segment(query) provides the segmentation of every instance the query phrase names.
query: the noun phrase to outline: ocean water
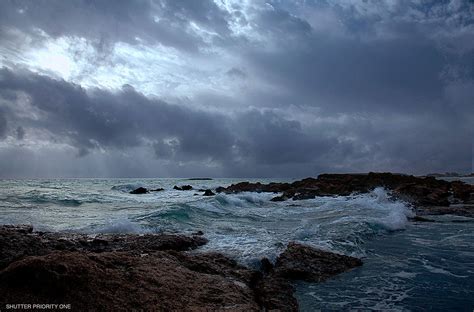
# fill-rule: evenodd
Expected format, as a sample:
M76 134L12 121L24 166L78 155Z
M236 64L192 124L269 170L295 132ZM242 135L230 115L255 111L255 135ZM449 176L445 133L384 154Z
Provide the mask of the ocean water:
M171 189L175 185L191 184L195 189L213 188L241 181L234 179L218 179L201 181L181 179L52 179L46 180L0 180L0 224L31 224L38 230L61 231L76 231L88 233L144 233L165 232L188 233L203 231L210 242L198 251L217 250L247 265L256 267L263 256L274 260L289 241L297 241L327 250L363 258L364 263L362 267L319 284L297 282L297 297L302 311L327 310L372 310L409 311L438 310L474 311L474 219L449 216L438 217L439 223L412 223L407 220L413 213L409 204L392 199L386 190L379 188L368 194L340 197L324 197L300 201L270 202L271 198L277 194L259 193L221 194L211 197L203 197L200 191L178 191ZM165 191L133 196L128 192L140 186L151 189L163 187ZM263 183L270 180L257 179Z

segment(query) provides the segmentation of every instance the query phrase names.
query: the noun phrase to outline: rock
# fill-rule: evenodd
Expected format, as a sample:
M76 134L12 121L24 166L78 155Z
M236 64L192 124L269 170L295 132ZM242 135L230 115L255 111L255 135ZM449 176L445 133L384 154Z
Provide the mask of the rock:
M164 191L164 188L156 188L158 189L153 189L149 191L151 192L157 192Z
M215 194L215 193L211 191L213 190L208 189L204 192L203 196L214 196Z
M383 187L391 191L394 196L411 203L417 207L436 207L448 207L454 204L471 204L474 200L474 186L458 181L449 182L431 177L417 177L409 175L386 173L375 173L371 172L367 174L320 174L317 179L313 178L308 178L291 183L271 183L267 184L242 182L225 187L218 187L215 191L227 193L252 192L263 192L284 193L280 196L276 196L270 200L275 201L283 201L288 199L299 200L311 199L317 196L347 196L352 194L365 193L372 191L375 187ZM456 209L452 208L447 213L467 215L466 209Z
M270 199L270 201L277 202L284 201L288 199L289 198L284 195L280 195L282 196L277 196Z
M312 247L292 242L288 244L286 250L277 258L274 269L275 275L290 279L317 282L323 281L333 276L349 270L355 267L362 265L362 261L356 258L316 249Z
M137 235L127 234L105 234L93 236L69 233L43 233L30 231L20 226L0 226L0 297L0 306L10 303L25 300L29 302L70 303L73 310L98 311L127 311L131 310L150 311L214 311L218 310L239 311L297 311L297 303L293 295L294 290L289 281L272 273L271 268L267 270L270 274L264 275L260 272L241 266L235 261L215 252L199 253L188 253L184 251L206 243L200 232L190 237L180 235L158 234Z
M55 250L98 252L117 251L131 251L143 253L160 250L173 250L182 251L194 249L207 243L207 239L200 235L190 236L167 234L147 234L143 235L131 234L102 234L92 237L83 234L63 233L53 233L25 232L23 226L0 226L0 269L17 260L27 256L45 255Z
M291 283L286 279L273 275L269 275L260 280L255 287L256 297L260 306L264 307L264 311L281 311L294 312L298 311L298 303L293 294L295 290Z
M176 184L173 188L173 189L178 190L191 190L194 188L190 185L176 186Z
M268 274L272 272L274 267L270 260L267 258L265 257L261 259L261 270L264 274Z
M144 194L148 193L148 190L147 189L143 187L140 187L136 189L131 191L130 194Z
M220 270L233 270L226 262L220 262L215 271L209 270L205 273L192 269L193 256L187 256L183 259L179 259L167 252L156 252L144 257L128 252L111 252L96 254L73 252L54 252L44 256L32 256L16 262L0 272L0 281L1 303L16 302L23 297L34 303L70 303L74 310L91 311L101 310L108 311L125 311L140 310L148 311L221 310L244 311L261 311L254 297L254 292L245 278L241 279L234 275L232 279L222 274ZM216 263L211 259L207 259L206 263Z

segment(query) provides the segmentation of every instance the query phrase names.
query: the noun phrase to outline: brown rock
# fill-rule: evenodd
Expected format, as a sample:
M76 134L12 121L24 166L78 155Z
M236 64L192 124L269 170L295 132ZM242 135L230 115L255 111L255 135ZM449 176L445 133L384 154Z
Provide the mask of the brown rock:
M276 275L287 278L297 280L301 280L319 282L323 281L333 276L349 270L355 267L362 265L362 261L356 258L316 249L308 246L292 242L288 244L287 248L276 260L274 271Z
M254 293L245 280L233 279L209 272L205 274L191 269L182 262L166 252L158 252L145 256L140 256L127 252L118 252L94 254L75 252L55 252L45 256L28 257L12 264L0 273L0 288L2 305L9 302L56 303L71 303L73 310L92 311L98 310L119 311L144 310L148 311L221 310L244 311L259 311L259 306L254 298Z

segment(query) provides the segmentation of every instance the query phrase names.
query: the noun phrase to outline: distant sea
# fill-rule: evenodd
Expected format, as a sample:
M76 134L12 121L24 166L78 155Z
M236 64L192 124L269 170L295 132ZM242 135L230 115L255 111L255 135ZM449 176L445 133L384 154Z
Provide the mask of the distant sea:
M198 189L213 189L218 186L226 186L243 180L236 179L192 180L182 179L49 179L45 180L0 180L0 224L32 224L36 230L83 232L88 233L139 233L172 232L189 234L202 230L210 242L197 251L219 251L246 265L257 267L260 259L264 256L274 260L290 241L297 241L323 249L363 258L364 263L362 267L319 284L297 283L297 297L302 311L351 309L405 311L439 310L474 311L474 219L451 216L438 216L435 223L412 223L407 219L414 214L407 203L392 200L386 190L379 188L368 194L342 197L322 197L308 200L277 202L269 201L275 194L259 193L221 194L205 198ZM164 188L164 191L132 196L129 191L141 186L151 189ZM173 191L173 185L192 184L194 191ZM474 178L464 178L467 183L474 183ZM255 179L250 181L271 182L265 179Z

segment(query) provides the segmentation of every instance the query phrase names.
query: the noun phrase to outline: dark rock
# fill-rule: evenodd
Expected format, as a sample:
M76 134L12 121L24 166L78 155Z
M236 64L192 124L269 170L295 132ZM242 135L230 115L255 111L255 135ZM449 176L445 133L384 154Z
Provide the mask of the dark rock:
M130 194L144 194L148 193L148 190L147 189L143 187L140 187L136 189L131 191Z
M386 173L375 173L371 172L367 174L320 174L317 179L313 178L308 178L290 183L271 183L267 184L242 182L225 187L218 187L215 191L224 193L253 192L264 192L283 193L283 195L274 197L271 201L282 201L287 199L300 200L309 199L319 196L347 196L352 194L365 193L372 191L375 187L383 187L391 191L393 196L409 202L418 207L422 207L426 210L430 207L448 207L454 204L471 204L474 199L474 186L458 181L449 182L431 177L417 177L409 175ZM466 216L472 214L466 209L456 209L447 209L445 213L458 214ZM437 212L444 211L437 208Z
M274 267L272 263L268 258L265 257L261 259L261 270L264 274L268 274L272 272Z
M194 257L185 255L179 259L168 252L156 252L143 257L129 252L110 252L98 254L92 254L76 252L54 252L48 255L28 257L14 263L0 273L0 291L2 295L0 301L2 305L9 302L17 302L22 298L29 302L70 303L73 308L85 311L128 311L137 310L148 311L221 310L244 311L259 311L260 307L255 300L254 292L244 274L241 280L236 274L231 278L226 277L225 269L234 272L232 265L210 256L202 260L206 264L216 265L204 273L192 268L192 264L201 260Z
M288 280L274 275L270 275L265 277L257 283L255 288L256 296L259 305L263 307L265 311L281 311L294 312L298 311L298 304L296 299L293 295L295 289Z
M191 190L194 188L190 185L176 186L176 184L173 188L173 189L178 190Z
M158 189L153 189L149 191L151 192L157 192L164 191L164 188L156 188Z
M288 199L289 198L283 195L279 196L277 196L272 198L270 201L277 202L284 201Z
M25 226L0 226L0 269L17 260L27 256L45 255L55 250L100 252L115 251L133 251L139 253L143 253L160 250L175 250L182 251L196 248L207 243L207 239L202 236L194 236L190 237L182 235L162 234L148 234L144 235L130 234L102 234L92 237L85 234L25 232Z
M203 196L214 196L215 194L215 193L211 191L213 190L208 189L204 192Z
M349 270L355 267L362 265L362 261L356 258L316 249L312 247L292 242L288 244L287 248L276 260L274 271L276 275L289 279L319 282L323 281L333 276Z
M188 253L183 251L203 244L207 241L198 233L191 237L179 235L156 234L138 235L99 235L92 237L84 234L35 232L25 231L25 227L0 226L0 297L0 306L13 302L25 300L29 302L70 303L73 308L87 311L106 310L175 311L179 310L198 311L204 310L255 311L269 310L290 311L297 311L297 303L292 294L294 290L290 283L280 276L273 275L263 276L261 272L248 269L219 253ZM61 245L61 250L55 249Z

